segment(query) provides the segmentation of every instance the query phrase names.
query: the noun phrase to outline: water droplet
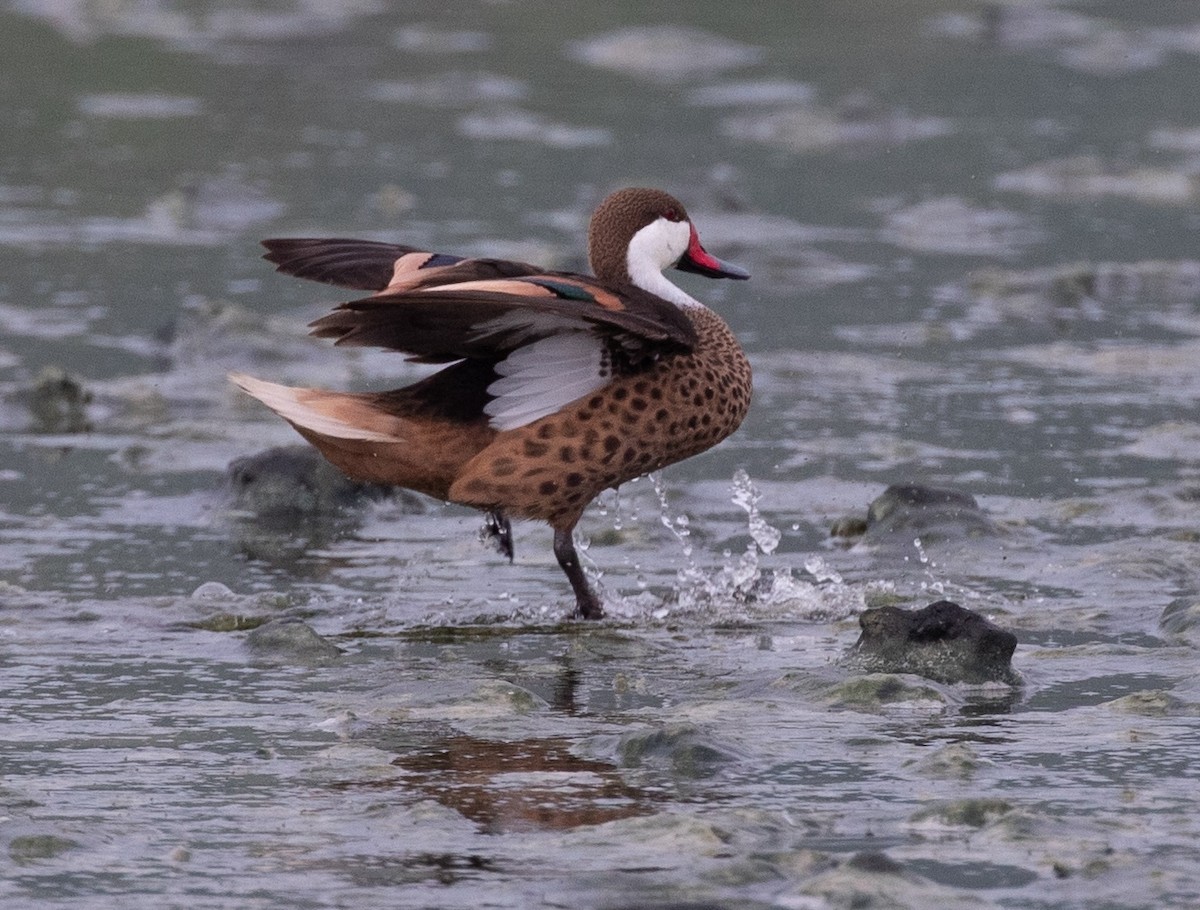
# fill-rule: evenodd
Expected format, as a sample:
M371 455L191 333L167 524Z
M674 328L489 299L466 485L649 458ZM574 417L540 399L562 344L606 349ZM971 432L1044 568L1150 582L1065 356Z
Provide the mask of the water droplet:
M762 495L745 471L739 468L735 473L732 481L733 503L746 511L748 516L748 531L755 543L764 554L770 554L777 548L782 536L781 532L763 519L757 508Z
M822 556L812 556L804 564L804 569L819 583L831 582L838 585L843 584L843 579L838 572L829 567Z

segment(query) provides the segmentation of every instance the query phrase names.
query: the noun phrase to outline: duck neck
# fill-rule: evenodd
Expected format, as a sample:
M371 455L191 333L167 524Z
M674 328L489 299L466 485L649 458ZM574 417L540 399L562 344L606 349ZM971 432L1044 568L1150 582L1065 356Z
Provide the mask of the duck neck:
M645 260L635 260L631 254L627 270L630 282L640 288L683 308L703 308L702 304L666 278L662 271Z
M589 260L594 274L603 282L628 283L681 307L690 308L704 306L663 275L663 269L678 259L685 249L689 234L685 225L661 220L652 223L636 232L625 247L599 242L594 233L589 239Z

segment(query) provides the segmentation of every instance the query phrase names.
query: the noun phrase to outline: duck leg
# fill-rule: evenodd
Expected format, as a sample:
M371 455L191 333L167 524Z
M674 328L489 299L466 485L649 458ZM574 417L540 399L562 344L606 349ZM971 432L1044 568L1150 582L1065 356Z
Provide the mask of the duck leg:
M480 539L484 544L494 546L511 564L514 560L514 550L511 525L510 521L504 513L498 510L488 510L486 514L484 527L480 530Z
M576 615L584 619L595 620L604 616L600 600L588 584L577 554L573 539L573 525L565 529L555 529L553 549L557 560L566 575L576 597Z

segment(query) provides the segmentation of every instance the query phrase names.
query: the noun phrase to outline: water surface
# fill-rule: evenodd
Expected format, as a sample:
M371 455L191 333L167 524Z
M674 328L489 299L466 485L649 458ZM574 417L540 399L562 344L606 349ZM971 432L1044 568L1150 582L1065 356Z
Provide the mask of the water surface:
M730 5L388 4L7 4L0 14L0 111L7 126L0 165L0 766L2 899L13 906L233 907L834 906L1191 907L1200 903L1196 785L1200 334L1200 258L1196 257L1200 22L1193 4L903 2ZM380 389L419 374L386 352L334 350L303 332L337 293L275 276L259 258L260 237L311 234L374 237L580 268L588 211L612 187L657 184L684 198L710 250L751 270L749 284L678 278L734 326L756 369L756 404L741 431L717 449L602 500L583 521L611 618L593 626L562 621L570 603L544 527L519 526L512 567L477 541L478 515L422 499L375 502L340 520L272 528L231 514L226 465L295 436L223 379L230 369L301 384ZM865 676L840 663L869 604L922 605L945 596L1017 632L1020 686L967 687ZM1000 533L842 545L828 530L895 482L950 486L975 494ZM304 623L321 637L302 649L249 631L272 618Z

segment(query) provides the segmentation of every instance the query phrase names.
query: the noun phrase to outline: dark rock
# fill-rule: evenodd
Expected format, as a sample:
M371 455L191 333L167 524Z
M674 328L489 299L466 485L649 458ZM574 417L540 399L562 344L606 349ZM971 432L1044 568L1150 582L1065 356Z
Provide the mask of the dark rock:
M328 515L371 501L381 500L392 494L393 488L351 480L339 471L311 447L299 445L272 448L234 460L226 470L235 508L249 512L262 519Z
M865 523L859 518L851 516L840 519L830 530L834 536L845 538L863 535L869 540L884 540L903 534L907 546L913 537L920 537L924 544L944 540L996 535L999 529L982 511L973 496L957 490L912 484L891 485L869 505Z
M308 551L328 546L331 542L355 531L361 522L366 504L387 499L415 512L424 509L418 494L386 486L359 482L346 477L309 446L299 445L273 448L232 461L227 470L227 488L232 498L232 531L237 544L245 555L300 571L297 564Z
M942 509L978 512L980 507L974 497L966 493L946 488L928 487L916 484L899 484L890 486L870 504L868 511L868 524L873 525L894 519L894 515L923 510Z
M864 536L868 529L868 523L865 518L858 516L843 516L835 521L830 530L831 536L839 538L852 538Z
M869 505L867 517L868 533L881 532L891 533L912 531L925 535L944 526L959 526L967 533L993 533L995 528L983 513L974 497L964 492L946 488L929 487L915 484L891 485Z
M860 618L862 633L851 651L852 658L870 672L909 673L946 683L979 683L993 681L1015 683L1019 680L1010 663L1017 643L1016 636L990 622L980 615L949 601L939 601L919 610L907 611L891 606L867 610Z
M847 863L849 867L863 871L884 874L900 874L903 870L902 865L881 852L860 852L853 855Z
M31 417L31 431L42 433L79 433L91 431L92 425L87 414L87 406L92 402L92 395L77 379L58 367L46 367L40 372L28 394L27 402Z

